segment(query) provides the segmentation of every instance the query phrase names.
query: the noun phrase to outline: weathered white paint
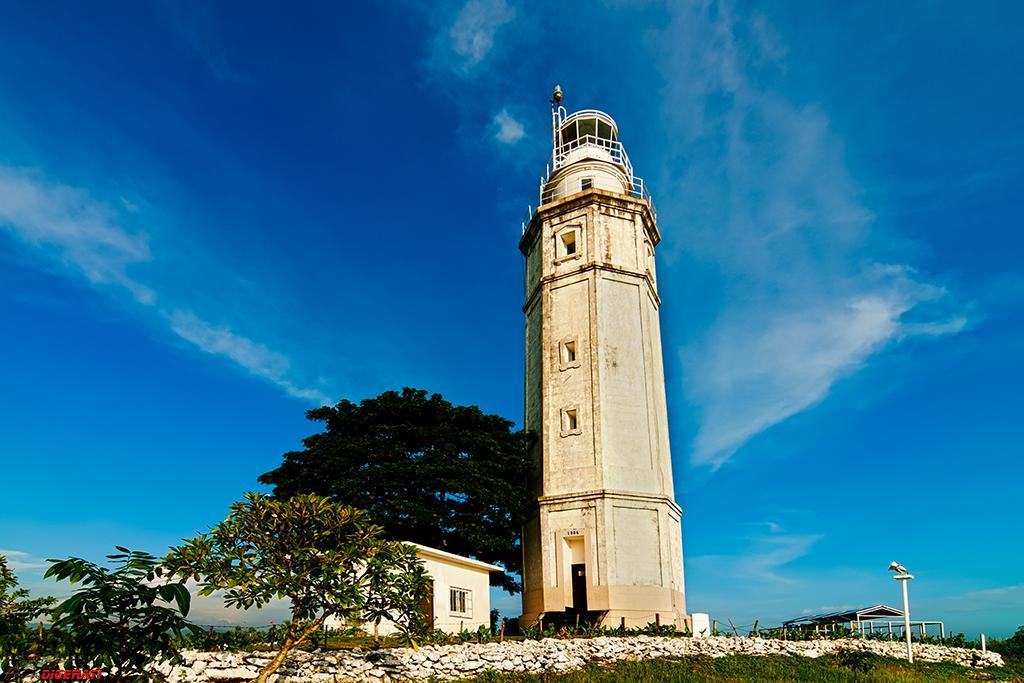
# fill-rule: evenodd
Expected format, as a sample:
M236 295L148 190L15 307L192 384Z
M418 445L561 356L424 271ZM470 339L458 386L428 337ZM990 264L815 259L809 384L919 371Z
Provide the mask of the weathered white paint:
M455 633L462 629L475 630L482 625L490 626L489 576L491 571L503 571L500 567L425 546L417 545L420 557L433 581L434 628ZM471 592L472 605L467 613L453 612L450 608L450 588L464 589Z
M526 259L526 351L525 424L538 438L530 454L533 471L531 488L537 502L524 528L523 623L534 624L541 615L574 609L571 565L585 564L588 612L605 612L604 624L637 626L658 620L683 626L685 615L680 509L674 500L661 344L658 291L653 254L661 235L649 203L633 194L632 168L616 161L599 144L577 147L560 163L542 191L545 201L533 216L519 245ZM569 363L564 350L570 342L576 357Z
M696 638L705 638L711 636L711 627L709 615L706 613L690 613L692 635Z

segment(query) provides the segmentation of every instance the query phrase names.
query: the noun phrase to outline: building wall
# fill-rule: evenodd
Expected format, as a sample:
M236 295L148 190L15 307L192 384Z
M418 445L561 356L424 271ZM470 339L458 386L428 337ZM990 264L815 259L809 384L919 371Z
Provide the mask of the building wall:
M427 571L434 581L433 593L434 619L434 628L451 632L462 630L477 630L481 625L490 626L490 607L489 572L427 557L423 557L424 563ZM453 613L450 608L449 599L449 589L454 587L469 590L472 596L472 605L469 614Z
M490 626L490 601L489 570L471 566L446 558L436 557L421 551L419 556L427 573L433 581L433 598L434 628L450 632L457 632L461 629L475 631L482 625ZM470 591L471 605L466 613L453 613L450 607L449 588L457 588ZM382 620L378 627L378 634L389 635L397 632L395 625L387 620ZM342 623L333 617L327 623L328 628L342 628ZM373 633L374 626L371 622L361 626L368 633Z

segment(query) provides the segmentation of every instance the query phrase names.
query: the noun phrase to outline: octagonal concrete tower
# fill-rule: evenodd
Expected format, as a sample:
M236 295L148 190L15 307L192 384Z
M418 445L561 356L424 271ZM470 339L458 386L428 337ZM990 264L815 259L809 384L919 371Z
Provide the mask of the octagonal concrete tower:
M536 438L530 449L534 505L524 528L523 625L579 619L610 626L640 626L656 621L684 626L685 614L680 508L674 501L654 252L661 238L652 201L641 179L635 176L613 118L600 111L584 110L568 115L561 105L561 90L557 87L552 101L553 153L547 174L541 181L539 206L524 226L519 248L526 258L525 426Z

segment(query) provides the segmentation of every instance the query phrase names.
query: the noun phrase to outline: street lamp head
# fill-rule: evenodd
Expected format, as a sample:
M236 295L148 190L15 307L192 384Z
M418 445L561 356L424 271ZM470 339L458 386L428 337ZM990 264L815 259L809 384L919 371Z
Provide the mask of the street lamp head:
M891 571L895 571L899 573L907 573L907 569L902 565L895 561L890 564L889 569Z

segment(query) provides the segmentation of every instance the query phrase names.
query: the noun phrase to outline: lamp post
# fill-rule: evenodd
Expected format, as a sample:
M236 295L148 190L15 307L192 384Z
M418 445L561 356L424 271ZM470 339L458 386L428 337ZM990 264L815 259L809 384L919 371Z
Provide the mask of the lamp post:
M889 570L897 572L893 578L902 582L903 607L904 619L904 630L907 646L907 652L908 662L913 663L912 640L910 625L910 618L908 594L907 582L914 578L905 567L894 561L890 565Z

